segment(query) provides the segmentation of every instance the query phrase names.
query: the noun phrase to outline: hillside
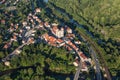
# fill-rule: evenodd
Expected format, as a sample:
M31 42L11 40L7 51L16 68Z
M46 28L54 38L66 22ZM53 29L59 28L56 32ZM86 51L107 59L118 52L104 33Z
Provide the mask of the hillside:
M86 30L87 30L94 36L96 41L98 44L104 51L102 55L104 56L104 60L105 59L110 70L113 75L114 76L119 74L120 66L120 33L120 4L119 6L120 2L119 0L86 0L49 0L49 3L62 10L66 13L73 17L70 17L75 20L79 23L84 26ZM55 11L54 9L53 13Z
M74 19L78 21L82 24L85 24L86 26L86 22L83 22L85 21L80 18L83 18L89 23L93 26L93 31L97 32L103 35L107 38L111 38L109 37L116 39L116 40L120 40L120 19L119 21L120 17L120 1L118 0L113 0L115 1L109 0L102 0L98 1L94 0L50 0L49 2L53 3L57 6L64 9L73 16Z

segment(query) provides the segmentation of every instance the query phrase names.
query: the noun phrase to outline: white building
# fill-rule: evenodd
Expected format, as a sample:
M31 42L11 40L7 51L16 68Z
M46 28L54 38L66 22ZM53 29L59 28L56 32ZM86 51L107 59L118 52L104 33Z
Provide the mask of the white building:
M56 37L60 38L64 37L64 28L58 29L57 25L56 27L55 25L52 30L52 32Z
M3 63L7 66L10 66L10 62L8 61L7 61Z
M21 52L21 50L16 50L16 53L14 54L19 55Z
M72 33L72 29L68 27L67 28L67 33Z

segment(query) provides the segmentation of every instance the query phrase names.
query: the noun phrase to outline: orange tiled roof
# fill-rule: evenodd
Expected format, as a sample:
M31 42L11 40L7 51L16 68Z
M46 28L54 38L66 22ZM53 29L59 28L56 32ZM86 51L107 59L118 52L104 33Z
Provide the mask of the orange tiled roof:
M85 66L86 68L87 66L85 62L82 62L82 67L84 70Z
M66 47L70 52L72 49L72 48L66 45Z
M76 50L78 50L78 48L70 41L68 41L68 44L74 48Z
M82 52L80 55L83 59L87 59L87 58Z
M56 42L56 38L52 37L54 36L49 36L49 41L52 42Z
M64 41L61 39L57 39L58 44L59 43L62 43Z
M1 20L1 23L4 24L5 24L5 20Z
M67 30L71 30L71 28L69 27L67 27Z
M15 35L14 34L13 39L17 39L17 36Z
M8 43L6 43L3 48L6 49L11 45Z

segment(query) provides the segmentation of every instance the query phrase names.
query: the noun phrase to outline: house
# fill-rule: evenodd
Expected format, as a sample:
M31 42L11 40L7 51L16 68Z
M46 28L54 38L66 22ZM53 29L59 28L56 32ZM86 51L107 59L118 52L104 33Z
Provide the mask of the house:
M29 43L32 44L35 42L33 37L30 37L28 40Z
M23 44L27 42L24 38L23 38L22 42Z
M44 23L42 22L40 22L39 27L43 27L44 25Z
M88 69L88 68L85 62L82 62L82 67L81 71L86 71L87 73Z
M70 46L66 45L65 47L66 47L68 51L72 51L72 48Z
M58 44L57 47L60 47L65 45L64 41L63 43Z
M32 15L33 19L38 19L38 17L34 15L33 16Z
M62 39L58 39L57 38L56 43L58 43L57 47L60 47L64 45L65 43Z
M3 48L6 49L8 49L10 47L10 43L6 43Z
M73 65L77 67L78 65L78 63L77 62L73 62Z
M46 43L48 41L49 37L50 36L46 33L42 35L42 38L45 39Z
M50 35L48 39L50 39L48 41L52 43L55 43L57 39L55 37L51 36Z
M14 35L13 36L11 39L11 41L17 41L17 37L18 36Z
M81 44L81 42L79 41L75 41L75 44Z
M57 39L52 36L50 36L46 33L41 36L45 39L46 42L54 43L56 40Z
M15 52L16 55L19 55L21 52L22 51L17 49Z
M22 26L26 26L27 24L27 22L25 20L22 24L24 25Z
M28 30L30 30L30 26L28 26L24 27Z
M20 29L20 33L24 32L22 31L24 30Z
M32 16L32 12L31 14L30 12L28 16Z
M1 20L1 24L5 24L5 20Z
M70 39L74 39L75 37L75 35L73 34L68 33L70 34L66 34L66 37Z
M58 24L54 23L52 23L52 26L58 26Z
M69 32L71 34L72 33L72 29L69 27L68 26L66 30L68 34Z
M78 51L78 48L70 41L66 41L67 44L71 46L74 50Z
M10 24L13 28L14 24L13 23Z
M5 60L4 65L9 66L10 66L10 62L8 61L6 61Z
M51 28L50 27L50 26L48 22L46 22L44 23L45 27Z
M35 11L36 13L40 13L41 11L41 9L40 8L36 8Z
M39 23L41 23L41 20L38 18L35 20Z
M83 54L84 53L80 51L79 53L78 51L78 53L80 57L83 62L86 61L88 61L88 58Z
M33 34L32 32L31 36L35 36L34 32Z
M45 41L49 44L53 46L56 46L56 48L58 44L57 43L57 39L55 37L51 36L50 37L47 33L43 35L42 34L42 38L46 40Z
M55 42L60 43L58 44L65 42L61 39L57 39L57 41Z
M57 26L53 26L52 31L52 32L56 37L60 38L64 37L64 28L58 29L58 27ZM54 25L56 25L55 23Z
M22 32L25 32L21 29L20 28L18 35L20 37L22 37Z
M17 28L19 27L17 23L15 26L15 29L19 29Z
M78 66L80 62L79 61L77 57L75 60L75 62L73 62L73 65L77 67Z
M33 25L34 21L33 18L32 20L31 18L30 21Z
M12 27L10 27L9 30L10 32L14 32L12 31L16 30Z
M17 36L19 34L14 32L14 33L12 34Z

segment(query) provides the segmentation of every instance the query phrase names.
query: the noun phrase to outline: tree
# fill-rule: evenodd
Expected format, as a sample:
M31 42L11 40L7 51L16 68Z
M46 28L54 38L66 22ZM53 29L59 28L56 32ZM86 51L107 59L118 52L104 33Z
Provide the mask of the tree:
M31 68L29 68L28 71L29 76L31 76L33 73L33 69Z
M69 76L68 78L67 76L66 80L70 80Z
M36 70L37 75L43 75L44 73L43 68L41 66L37 66L36 69Z

